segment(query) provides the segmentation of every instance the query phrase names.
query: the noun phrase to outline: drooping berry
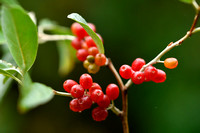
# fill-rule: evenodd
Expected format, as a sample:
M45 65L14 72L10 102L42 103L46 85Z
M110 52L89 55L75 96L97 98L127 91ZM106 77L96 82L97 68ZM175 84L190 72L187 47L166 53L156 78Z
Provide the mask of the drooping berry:
M140 58L138 58L134 60L132 64L132 70L137 71L139 71L142 67L142 66L146 64L144 59Z
M89 36L87 36L86 38L85 36L85 41L87 45L89 48L92 47L97 47L93 39ZM102 41L103 41L102 37L97 33L97 34Z
M114 100L118 98L119 94L119 87L115 84L109 84L106 89L106 94L109 98L110 100Z
M95 89L97 90L92 91L91 95L90 93L92 101L96 102L97 104L97 102L102 100L104 95L103 91L99 89Z
M178 60L175 58L167 58L166 60L165 58L164 65L165 67L171 69L172 69L176 68L178 64Z
M98 47L90 47L88 50L89 55L97 56L95 55L99 53L99 52L97 48Z
M97 83L94 82L90 88L89 89L90 94L91 93L95 90L102 90L101 86Z
M104 95L102 100L101 100L96 103L100 106L98 107L107 108L110 104L110 100L108 96L106 95Z
M166 79L166 74L163 70L157 69L157 71L158 71L156 75L152 80L153 82L157 83L161 83L165 81Z
M95 108L92 110L92 116L95 121L102 121L106 119L108 115L108 111L104 108L99 107Z
M144 82L145 78L144 73L139 71L138 71L134 73L133 74L131 78L133 83L136 84L140 84Z
M91 96L84 95L84 96L78 99L78 101L81 111L86 110L84 109L89 109L92 105L92 101L90 97Z
M79 103L77 98L75 99L73 99L71 100L69 105L71 110L75 112L80 112L81 110Z
M79 98L83 96L84 94L84 88L80 85L74 85L71 89L71 95L76 98Z
M70 93L71 91L71 89L73 86L78 84L76 81L69 79L67 80L63 83L63 87L65 90L65 91Z
M71 44L74 49L78 50L82 48L82 42L83 44L82 40L78 39L80 38L75 38L75 39L71 41Z
M88 74L82 74L79 80L80 85L85 89L89 89L92 85L93 81L91 76Z
M88 55L88 50L84 49L79 49L78 51L77 49L76 55L78 59L79 60L83 62L84 61L85 61Z
M92 65L91 63L88 67L88 72L92 74L96 74L100 69L100 66L99 66L94 63Z
M153 80L151 79L155 77L157 73L157 69L156 68L152 66L147 66L149 67L146 67L144 71L145 81L147 82Z
M103 54L99 54L101 53L97 54L96 53L95 60L95 64L98 64L96 65L101 66L105 65L106 61L107 60L105 55Z
M122 78L126 79L130 79L132 75L133 71L131 67L128 65L122 65L120 68L119 72Z

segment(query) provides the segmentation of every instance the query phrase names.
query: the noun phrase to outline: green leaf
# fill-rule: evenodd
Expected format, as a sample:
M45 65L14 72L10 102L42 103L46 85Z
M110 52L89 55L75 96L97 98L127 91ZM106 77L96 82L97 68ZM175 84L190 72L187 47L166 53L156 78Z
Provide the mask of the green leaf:
M12 78L18 82L18 83L22 83L21 82L15 75L16 73L22 76L22 75L19 69L15 67L11 64L4 61L0 60L0 74L4 74L2 75Z
M103 44L101 40L98 36L88 25L84 18L82 18L79 14L75 13L73 13L67 16L67 17L79 23L86 31L92 38L96 44L100 53L104 54L104 48Z
M1 3L8 5L13 5L18 6L20 4L15 0L0 0Z
M58 51L59 55L59 73L60 75L65 76L69 74L73 69L75 64L75 51L70 45L70 41L59 41L57 44Z
M27 72L30 69L34 62L36 57L38 45L37 30L35 25L31 19L27 14L25 11L18 7L13 6L8 8L8 7L3 6L2 17L2 27L4 35L5 38L8 44L9 49L14 59L17 64L23 71L23 72Z
M0 74L0 103L1 103L5 95L8 91L13 80L12 79L8 79L4 84L4 81L6 77Z
M179 0L185 3L187 3L192 4L193 0Z
M33 83L31 80L29 75L27 73L24 78L23 84L20 88L20 96L18 104L18 106L21 112L24 113L38 106L46 103L52 99L54 95L52 88L40 83Z

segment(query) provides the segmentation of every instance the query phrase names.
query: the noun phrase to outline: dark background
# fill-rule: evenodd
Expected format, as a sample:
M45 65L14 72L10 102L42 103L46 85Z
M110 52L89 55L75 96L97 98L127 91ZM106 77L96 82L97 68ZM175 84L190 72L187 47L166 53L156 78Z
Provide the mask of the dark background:
M181 38L191 26L195 12L192 6L183 3L176 0L165 0L167 1L158 0L83 0L19 0L20 4L28 11L35 11L37 19L48 18L56 21L61 25L68 27L73 23L66 16L72 12L76 12L82 15L87 21L95 24L97 28L97 32L101 34L104 40L106 56L111 58L117 69L123 64L131 64L134 59L138 57L144 58L148 62L152 59L172 41L175 41ZM187 40L180 46L175 48L163 57L163 60L168 57L176 57L179 61L179 66L173 70L165 69L161 63L155 66L164 70L167 74L167 78L166 82L159 84L151 82L140 85L134 85L129 88L129 119L130 133L200 133L200 63L199 59L200 49L200 33L197 33ZM109 115L106 121L100 122L93 121L91 115L91 109L80 113L74 113L69 109L69 105L70 98L55 96L55 98L48 103L37 108L25 114L20 114L17 109L17 102L18 94L17 85L14 85L0 106L0 133L90 133L121 133L122 129L121 122L119 118L109 111ZM63 91L62 86L63 81L70 78L78 81L80 74L87 72L82 66L82 63L78 62L73 70L68 76L62 77L58 74L58 54L54 41L40 46L38 52L37 58L32 70L32 75L33 81L44 83L59 91ZM100 72L93 76L95 81L99 83L104 88L110 83L116 83L115 79L111 72L106 68L101 68ZM121 109L121 97L119 97L115 104Z

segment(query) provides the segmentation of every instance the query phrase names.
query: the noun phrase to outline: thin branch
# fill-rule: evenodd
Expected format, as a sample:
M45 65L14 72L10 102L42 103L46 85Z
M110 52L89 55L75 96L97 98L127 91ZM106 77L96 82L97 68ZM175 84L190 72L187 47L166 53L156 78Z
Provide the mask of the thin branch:
M111 70L115 77L120 87L121 91L123 91L124 85L124 84L119 74L115 68L111 60L112 59L108 59L108 66L110 70Z
M122 111L117 108L114 104L114 103L113 99L112 102L108 108L106 109L109 110L110 110L118 116L121 116L122 115Z
M196 0L193 0L192 4L194 7L196 11L200 10L198 3L197 4Z
M200 11L198 10L194 18L194 20L190 29L186 34L186 35L182 37L182 38L177 41L173 43L171 43L162 51L152 60L141 68L140 71L144 71L146 67L149 67L147 66L152 65L158 63L162 63L162 61L160 61L161 57L166 54L166 53L172 49L176 46L179 46L180 45L188 38L193 34L200 31L200 27L196 28L195 27L196 25L200 14L199 13ZM132 83L131 78L130 81L129 79L125 85L126 88L130 87Z
M71 97L73 96L69 93L61 92L54 90L53 89L53 93L56 95L69 97Z

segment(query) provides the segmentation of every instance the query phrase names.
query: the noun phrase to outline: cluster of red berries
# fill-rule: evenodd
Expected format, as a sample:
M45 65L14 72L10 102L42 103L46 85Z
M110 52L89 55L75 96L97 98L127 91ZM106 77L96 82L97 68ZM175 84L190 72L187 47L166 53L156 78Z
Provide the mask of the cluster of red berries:
M126 79L130 79L131 78L133 83L136 84L142 84L144 82L153 81L157 83L160 83L165 81L166 79L166 73L163 71L152 66L149 66L145 68L144 72L141 72L140 70L143 66L143 65L147 64L144 62L146 61L140 58L138 58L134 60L132 64L132 67L131 67L128 65L123 65L121 66L119 71L122 78Z
M101 121L105 120L108 115L107 107L110 105L110 100L114 100L118 98L119 94L119 89L117 85L115 84L109 84L106 89L106 94L103 93L101 86L97 83L93 82L93 81L92 77L88 74L82 74L79 80L79 84L75 81L70 79L66 80L63 84L63 88L69 93L71 93L71 94L74 99L71 100L70 105L70 109L75 112L80 112L87 109L91 108L91 107L93 103L97 103L98 107L94 108L92 111L92 116L95 121Z
M166 79L166 74L163 70L157 69L151 65L145 68L144 72L142 72L140 71L142 67L146 64L144 59L138 58L134 60L132 64L132 67L128 65L122 65L120 68L119 72L122 78L126 79L130 79L131 78L133 83L136 84L142 84L144 82L152 81L156 83L161 83L165 81ZM167 68L172 69L176 68L178 64L178 62L176 58L166 58L164 62L164 66Z
M71 43L72 47L77 50L76 55L78 59L79 60L83 62L84 62L83 65L88 71L88 72L93 74L97 73L100 69L100 65L101 66L105 65L107 59L105 55L100 53L95 43L91 37L88 34L85 30L79 23L76 22L72 24L71 29L73 34L77 36L76 37ZM96 32L96 28L94 24L90 23L88 23L89 27L95 32ZM102 41L103 41L102 37L98 34L97 34Z

